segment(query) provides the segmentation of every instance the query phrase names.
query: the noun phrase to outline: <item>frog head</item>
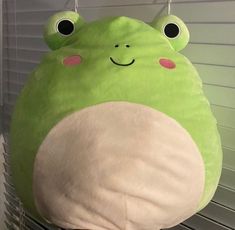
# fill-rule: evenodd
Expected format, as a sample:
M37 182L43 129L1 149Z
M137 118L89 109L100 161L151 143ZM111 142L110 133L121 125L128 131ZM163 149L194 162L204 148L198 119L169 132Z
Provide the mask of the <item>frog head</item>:
M211 199L217 186L221 170L221 146L215 120L211 112L209 104L203 93L200 79L197 72L189 60L179 52L189 43L189 32L182 20L172 15L155 20L150 24L126 17L112 17L89 23L85 22L79 14L72 12L60 12L50 18L44 32L45 41L52 50L45 57L29 78L17 102L11 125L11 154L13 177L16 189L25 206L35 217L44 219L61 227L72 229L154 229L166 228L176 225L204 207Z
M97 61L101 64L111 61L114 65L126 67L133 65L131 70L134 71L134 66L139 66L144 63L148 65L159 61L160 65L166 68L175 68L175 63L172 61L166 62L157 60L158 56L161 57L161 52L156 53L156 49L152 50L155 47L161 47L168 51L170 56L178 53L172 51L180 51L188 44L189 38L189 32L185 24L180 19L173 15L171 15L164 17L159 20L154 20L151 27L143 22L125 17L118 17L110 18L88 24L85 24L84 20L76 13L72 12L62 12L52 16L45 30L44 36L47 44L53 50L60 50L63 54L63 47L80 50L86 48L93 48L93 52L89 54L90 56L84 55L83 57L77 58L77 63L75 57L64 60L66 65L77 65L81 64L82 60L92 58L98 56L100 60L95 60L95 64ZM148 62L140 53L144 51L148 54L146 58L152 58L152 61ZM79 56L78 51L75 56ZM103 52L101 57L99 52ZM105 28L100 29L101 25ZM107 58L101 58L106 55ZM139 30L139 34L135 32Z

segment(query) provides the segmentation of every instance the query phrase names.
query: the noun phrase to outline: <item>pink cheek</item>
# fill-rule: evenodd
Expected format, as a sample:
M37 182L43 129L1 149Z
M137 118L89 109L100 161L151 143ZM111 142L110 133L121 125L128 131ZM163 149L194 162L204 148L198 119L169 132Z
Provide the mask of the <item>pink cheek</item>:
M67 57L63 60L63 64L66 66L73 66L81 64L82 60L82 57L79 55L75 55Z
M171 60L169 59L161 58L159 61L160 65L164 67L164 68L171 69L175 69L176 68L176 64Z

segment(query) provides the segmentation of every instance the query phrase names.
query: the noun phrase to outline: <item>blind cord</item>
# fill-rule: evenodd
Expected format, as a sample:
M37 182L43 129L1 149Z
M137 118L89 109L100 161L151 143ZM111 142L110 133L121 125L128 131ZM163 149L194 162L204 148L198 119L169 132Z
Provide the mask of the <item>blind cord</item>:
M172 0L168 0L167 5L167 12L169 16L171 13L171 4Z
M74 3L75 7L74 10L77 14L78 10L79 0L73 0L75 1Z

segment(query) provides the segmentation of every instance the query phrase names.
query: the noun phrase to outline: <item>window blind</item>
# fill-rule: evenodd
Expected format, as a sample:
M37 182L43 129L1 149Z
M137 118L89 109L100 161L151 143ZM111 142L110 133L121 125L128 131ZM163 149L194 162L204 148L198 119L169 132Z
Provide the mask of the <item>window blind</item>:
M202 79L205 93L210 101L213 112L217 119L219 131L221 135L224 155L223 172L218 189L211 203L202 211L173 229L178 230L192 229L209 230L224 230L235 229L235 99L235 12L235 0L213 1L173 0L171 6L172 13L179 16L186 22L191 34L190 43L182 53L190 59L196 67ZM9 125L12 111L15 101L29 74L39 62L41 58L48 50L42 39L42 29L48 17L57 11L74 8L74 1L58 0L3 0L3 69L3 128L5 141L4 146L6 189L6 226L10 229L19 229L19 225L25 229L49 229L49 227L36 222L31 218L29 213L25 213L20 202L15 194L14 188L11 181L11 173L9 163L9 152L8 139ZM79 0L79 12L88 22L105 16L124 15L140 19L149 22L157 15L166 14L167 0Z

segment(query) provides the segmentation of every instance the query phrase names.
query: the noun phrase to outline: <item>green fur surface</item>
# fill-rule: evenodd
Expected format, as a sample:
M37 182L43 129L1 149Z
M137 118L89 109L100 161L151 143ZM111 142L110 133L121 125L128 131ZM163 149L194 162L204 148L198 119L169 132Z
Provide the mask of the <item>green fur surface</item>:
M206 176L204 193L197 210L206 206L212 197L217 186L221 172L222 156L221 145L215 118L212 114L208 101L203 93L200 79L196 70L188 59L176 51L188 43L189 36L184 39L174 42L163 35L158 23L154 22L151 26L141 21L124 17L116 17L85 24L77 29L71 36L61 37L56 32L50 33L56 20L49 21L49 31L45 32L47 41L54 50L48 53L43 59L41 63L30 76L17 102L12 120L10 136L11 158L13 177L17 192L26 207L35 217L39 218L34 203L32 191L32 176L35 156L40 145L52 127L67 115L93 105L114 101L125 101L142 104L163 112L178 121L190 134L201 152L205 164ZM63 61L65 57L79 54L82 58L82 64L73 66L64 66ZM163 57L172 60L176 65L176 69L168 69L161 66L158 61ZM116 65L110 61L110 57L121 63L129 63L134 59L134 64L125 67ZM183 29L182 34L189 33ZM74 20L82 20L79 16ZM131 47L126 47L127 43ZM55 42L55 46L51 45ZM119 47L115 47L118 43Z

